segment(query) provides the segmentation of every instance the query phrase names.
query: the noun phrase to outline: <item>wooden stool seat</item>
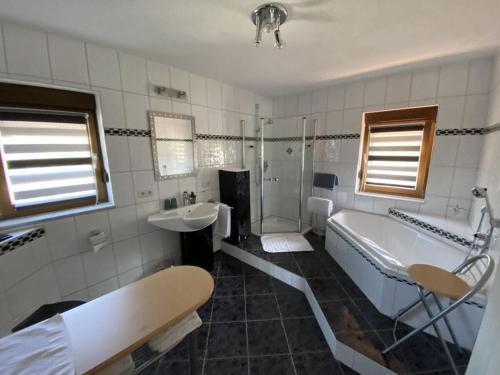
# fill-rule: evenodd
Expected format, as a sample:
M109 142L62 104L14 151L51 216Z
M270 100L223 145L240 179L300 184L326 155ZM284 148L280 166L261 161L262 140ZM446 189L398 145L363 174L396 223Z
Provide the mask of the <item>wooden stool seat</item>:
M466 282L454 274L441 268L426 264L415 264L408 267L408 272L411 278L419 284L423 288L438 295L446 296L446 297L454 299L459 299L472 289Z

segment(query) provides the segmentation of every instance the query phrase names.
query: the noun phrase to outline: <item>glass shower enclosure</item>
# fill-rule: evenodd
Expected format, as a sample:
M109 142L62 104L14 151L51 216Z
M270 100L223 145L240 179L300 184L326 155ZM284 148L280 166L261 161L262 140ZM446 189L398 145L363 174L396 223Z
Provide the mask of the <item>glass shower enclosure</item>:
M302 233L309 229L310 217L306 210L307 198L311 195L314 160L315 121L311 122L306 118L298 117L290 119L272 119L261 118L256 128L256 161L256 183L258 187L259 220L253 226L253 232L260 235L264 234L293 232Z

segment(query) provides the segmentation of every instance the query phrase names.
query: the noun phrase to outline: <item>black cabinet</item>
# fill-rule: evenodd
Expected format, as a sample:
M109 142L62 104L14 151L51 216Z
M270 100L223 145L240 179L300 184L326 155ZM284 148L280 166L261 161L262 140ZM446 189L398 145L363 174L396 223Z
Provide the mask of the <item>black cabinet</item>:
M214 259L212 233L212 225L200 230L191 232L181 232L181 241L182 263L184 265L191 265L200 267L208 271L212 271Z
M231 234L229 241L237 244L240 240L245 239L249 236L251 231L250 200L250 174L249 170L241 169L220 169L219 175L220 201L225 204L233 208L231 211Z

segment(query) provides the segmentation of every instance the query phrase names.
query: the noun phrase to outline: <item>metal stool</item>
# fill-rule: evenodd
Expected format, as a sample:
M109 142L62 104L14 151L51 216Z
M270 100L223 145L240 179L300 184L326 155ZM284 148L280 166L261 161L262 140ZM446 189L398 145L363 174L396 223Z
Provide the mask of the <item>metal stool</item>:
M429 317L429 321L423 324L389 346L381 354L385 354L389 352L418 333L432 325L444 348L446 354L455 374L459 374L458 370L447 345L436 322L442 318L459 352L462 352L447 316L448 314L472 297L483 288L493 271L494 263L490 256L483 254L468 258L459 266L451 272L445 270L434 266L423 264L416 264L409 267L408 272L411 278L416 282L419 298L398 313L395 318L397 320L420 303L423 305ZM430 295L432 296L439 310L439 314L433 315L425 299ZM455 301L444 309L437 295L443 296ZM466 275L475 285L470 285L457 275Z

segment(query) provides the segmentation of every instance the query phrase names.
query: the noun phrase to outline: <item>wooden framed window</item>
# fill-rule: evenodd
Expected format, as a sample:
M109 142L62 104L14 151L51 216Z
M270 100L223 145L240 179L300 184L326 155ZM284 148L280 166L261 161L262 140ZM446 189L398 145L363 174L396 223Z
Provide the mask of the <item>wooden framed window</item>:
M0 81L0 224L12 219L25 218L82 207L98 208L100 204L112 202L112 196L107 168L107 161L98 123L98 107L95 93L60 89L52 87L27 85Z
M365 113L363 117L360 151L360 156L358 166L358 192L417 199L424 199L436 126L438 106L421 107Z

